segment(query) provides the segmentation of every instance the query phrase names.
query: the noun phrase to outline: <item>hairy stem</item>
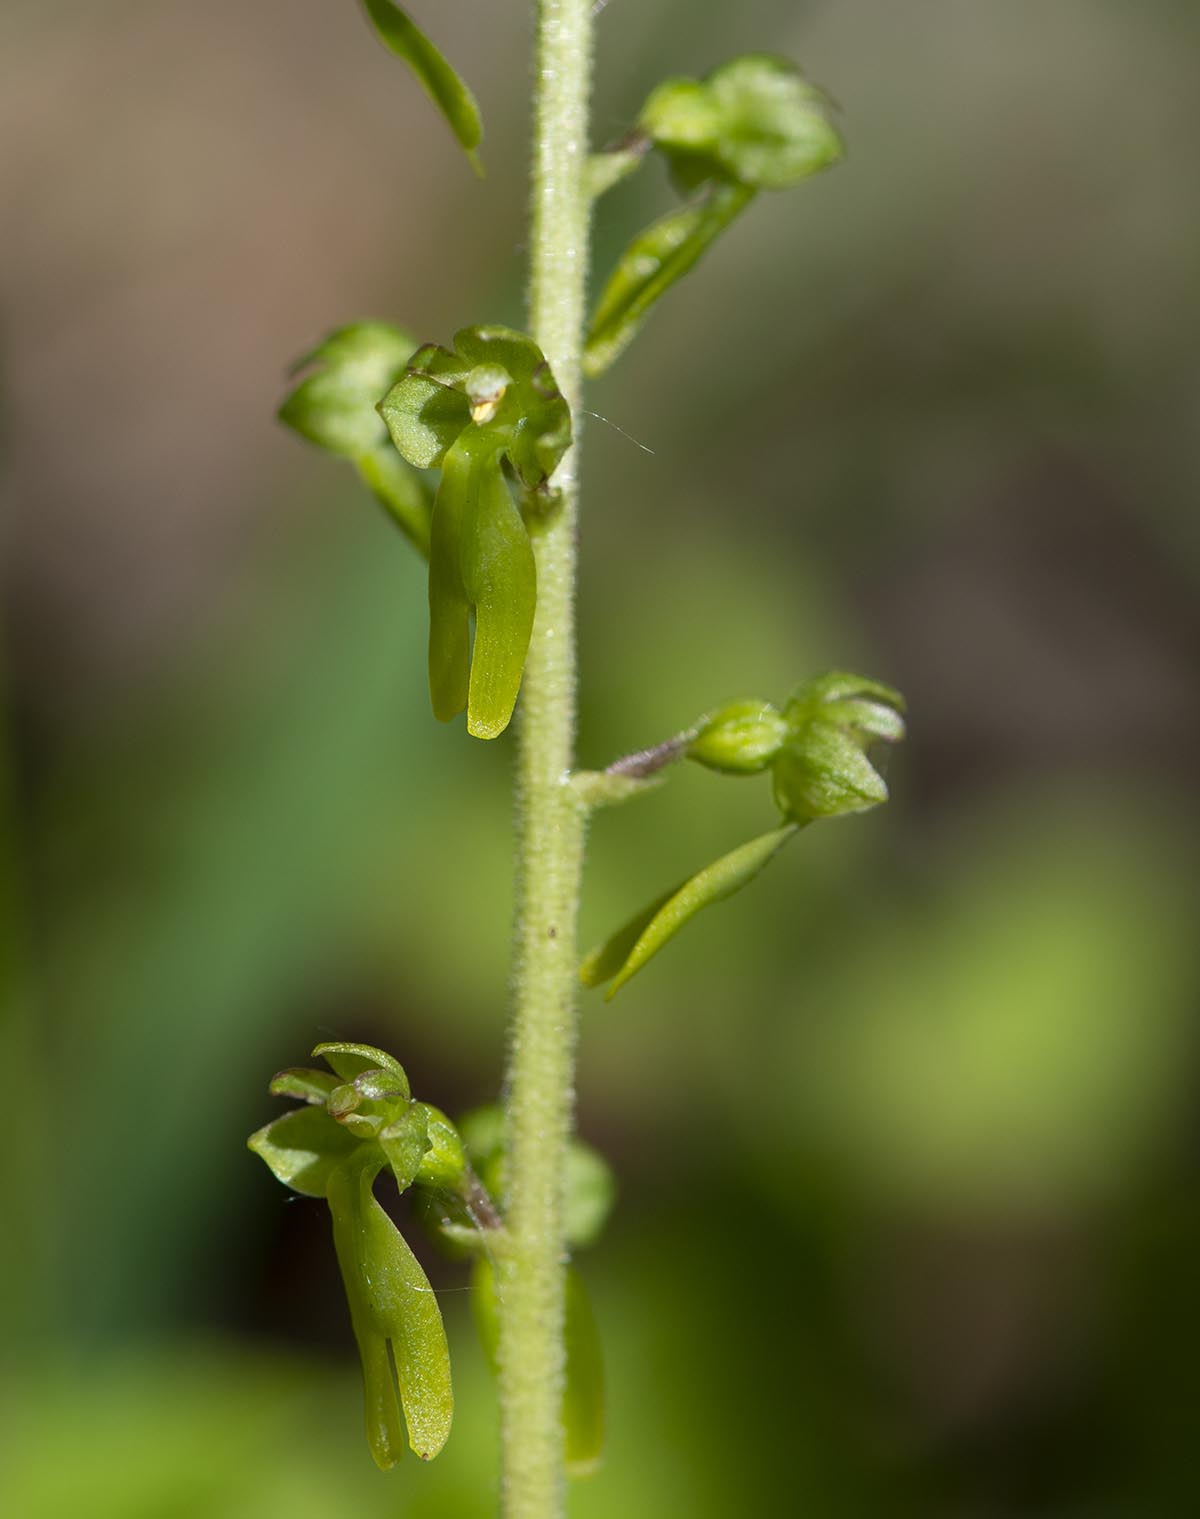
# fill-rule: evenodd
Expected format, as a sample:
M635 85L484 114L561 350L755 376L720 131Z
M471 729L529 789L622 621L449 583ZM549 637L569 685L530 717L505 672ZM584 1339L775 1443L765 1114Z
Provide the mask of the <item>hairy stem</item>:
M522 687L516 786L518 841L513 1005L507 1085L508 1149L508 1245L501 1259L500 1338L503 1512L507 1519L556 1519L566 1511L562 1418L565 1243L563 1209L565 1154L572 1119L578 957L576 939L585 813L567 779L573 763L576 672L574 606L578 451L570 450L554 481L562 491L562 508L536 535L537 611ZM537 24L529 324L569 404L578 430L589 209L585 185L593 0L537 0Z

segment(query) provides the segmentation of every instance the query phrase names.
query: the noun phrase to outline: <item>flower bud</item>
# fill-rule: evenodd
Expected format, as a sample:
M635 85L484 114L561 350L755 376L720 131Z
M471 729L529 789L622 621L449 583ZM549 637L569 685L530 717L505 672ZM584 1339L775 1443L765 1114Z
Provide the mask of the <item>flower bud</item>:
M707 718L687 749L687 756L711 769L730 774L753 774L765 769L775 757L788 737L788 725L776 707L765 701L750 699L728 704Z
M730 178L756 189L780 190L796 184L838 161L845 149L830 118L827 100L785 59L757 53L736 57L700 80L668 79L647 100L638 125L667 156L675 179L688 190L710 177Z

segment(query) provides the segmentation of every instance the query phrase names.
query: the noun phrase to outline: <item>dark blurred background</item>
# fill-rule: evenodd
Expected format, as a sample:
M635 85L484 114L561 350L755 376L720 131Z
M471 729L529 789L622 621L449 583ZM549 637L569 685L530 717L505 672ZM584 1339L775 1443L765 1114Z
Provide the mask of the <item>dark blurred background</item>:
M604 1471L574 1493L578 1516L812 1514L827 1519L1180 1519L1200 1512L1195 801L1200 352L1200 7L1186 0L610 1L601 18L596 140L619 136L653 83L756 47L790 54L841 103L852 153L844 167L791 195L763 198L590 398L584 531L581 760L593 764L668 734L724 698L770 695L827 666L860 668L905 690L913 720L883 813L815 828L750 891L681 939L611 1006L585 1000L579 1125L618 1167L623 1197L606 1238L582 1260L608 1347L611 1443ZM431 1262L449 1319L460 1407L455 1436L435 1466L376 1474L361 1436L357 1374L323 1208L289 1199L243 1144L274 1109L265 1081L324 1036L374 1040L398 1053L419 1093L456 1112L495 1095L502 1054L510 899L509 740L484 747L432 722L425 694L422 570L343 469L273 423L287 363L333 325L380 315L439 339L469 320L520 321L530 26L524 5L450 3L423 17L478 91L489 130L481 185L402 68L375 46L349 0L0 0L0 158L5 790L0 942L6 1027L0 1505L16 1519L308 1519L335 1513L473 1519L494 1509L495 1414L456 1268ZM595 824L583 930L588 943L684 873L771 823L767 785L696 773ZM602 204L597 267L669 199L656 168Z

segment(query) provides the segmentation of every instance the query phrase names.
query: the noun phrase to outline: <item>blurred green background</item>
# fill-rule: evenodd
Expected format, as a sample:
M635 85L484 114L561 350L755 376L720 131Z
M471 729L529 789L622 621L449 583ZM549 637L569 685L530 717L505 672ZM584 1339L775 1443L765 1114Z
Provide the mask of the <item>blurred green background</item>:
M611 1006L584 1001L580 1127L618 1166L623 1196L607 1236L583 1261L609 1354L610 1457L573 1499L579 1517L804 1513L828 1519L1182 1519L1200 1512L1198 1061L1195 946L1200 277L1200 6L1181 0L610 1L600 20L597 140L618 136L654 82L756 47L791 54L840 101L852 152L844 167L791 195L766 198L654 318L633 352L591 395L584 527L581 759L593 765L671 732L723 698L784 695L796 679L832 665L864 669L907 692L913 721L883 814L813 829L754 888L682 938ZM299 1519L332 1513L465 1519L494 1510L495 1413L456 1267L430 1261L448 1315L461 1411L445 1456L381 1477L362 1442L356 1369L323 1208L288 1198L243 1144L274 1109L265 1080L323 1037L369 1039L397 1052L420 1094L455 1112L495 1094L502 1053L510 899L509 740L485 747L431 721L424 691L421 569L345 472L272 422L287 361L343 320L387 316L435 339L472 320L520 321L530 30L524 5L447 4L425 18L481 97L489 178L477 185L425 101L342 0L3 0L0 4L0 359L5 721L0 949L8 1088L0 1262L0 1508L15 1519ZM766 784L694 773L594 826L585 943L692 868L771 823ZM667 200L657 169L613 194L599 217L598 268Z

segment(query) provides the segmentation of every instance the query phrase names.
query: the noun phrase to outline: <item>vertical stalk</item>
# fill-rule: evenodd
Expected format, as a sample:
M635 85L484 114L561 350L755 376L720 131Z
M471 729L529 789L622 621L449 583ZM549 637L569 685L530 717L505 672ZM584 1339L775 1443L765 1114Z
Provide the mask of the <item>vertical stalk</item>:
M562 1421L564 1289L563 1179L573 1103L577 976L576 927L583 853L584 815L565 782L573 762L576 666L574 620L577 448L564 458L555 482L562 490L562 510L534 540L537 569L537 612L522 687L516 782L517 876L513 1001L507 1082L509 1247L501 1264L500 1347L503 1512L507 1519L557 1519L566 1511ZM589 206L584 184L591 65L593 0L536 0L537 18L529 324L570 406L578 432Z

